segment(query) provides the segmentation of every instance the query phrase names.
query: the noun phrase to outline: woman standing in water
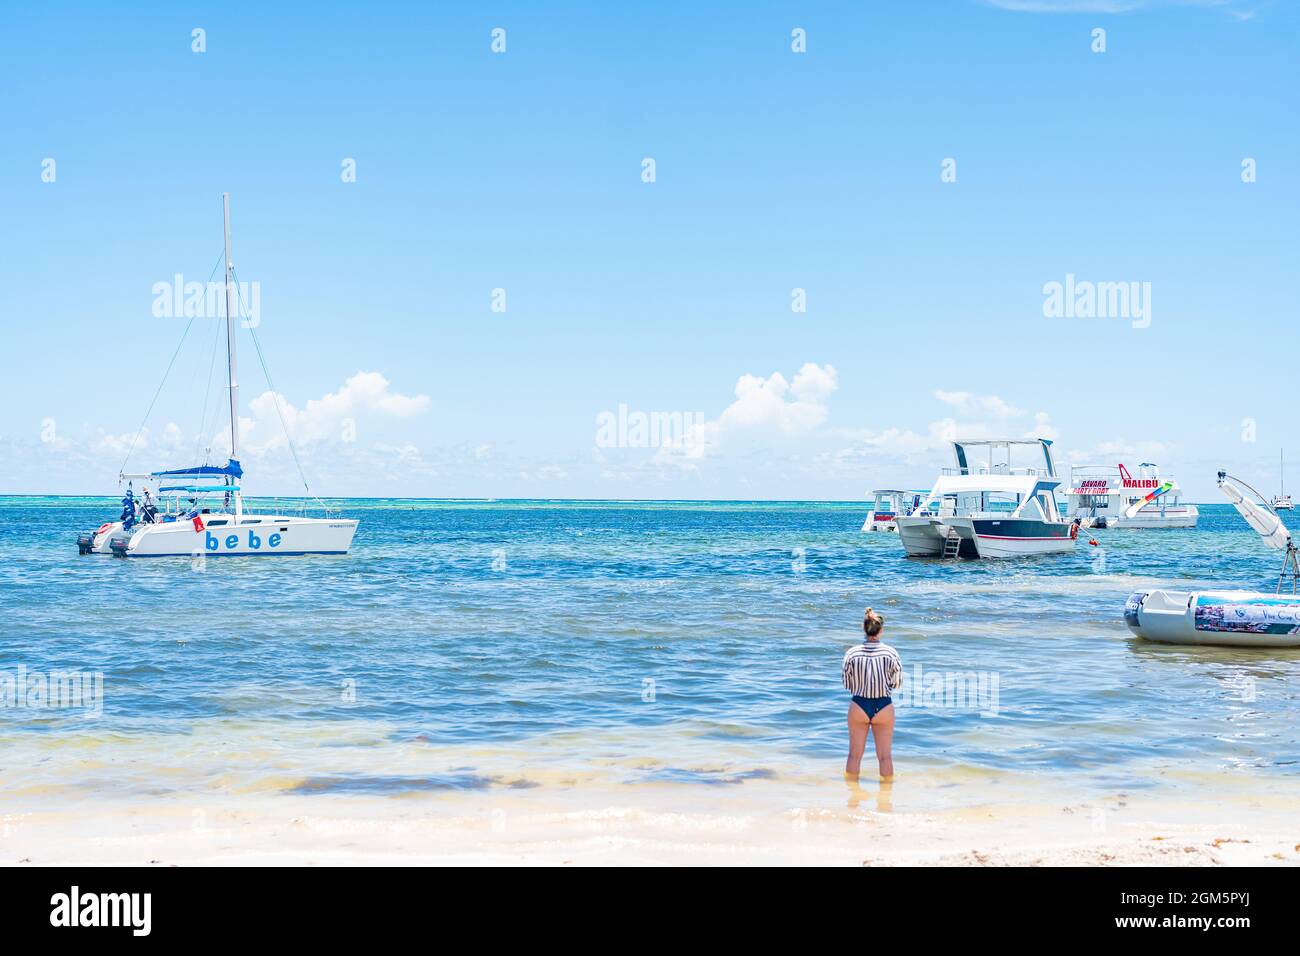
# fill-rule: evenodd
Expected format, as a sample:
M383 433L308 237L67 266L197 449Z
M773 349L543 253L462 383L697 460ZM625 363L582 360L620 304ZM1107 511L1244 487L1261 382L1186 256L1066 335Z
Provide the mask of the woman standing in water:
M843 662L843 683L852 695L848 709L849 751L845 772L848 777L857 780L868 735L874 732L875 748L881 779L887 781L893 778L892 744L895 716L891 693L902 685L901 660L896 650L880 641L884 619L868 607L864 615L863 626L865 642L847 650Z

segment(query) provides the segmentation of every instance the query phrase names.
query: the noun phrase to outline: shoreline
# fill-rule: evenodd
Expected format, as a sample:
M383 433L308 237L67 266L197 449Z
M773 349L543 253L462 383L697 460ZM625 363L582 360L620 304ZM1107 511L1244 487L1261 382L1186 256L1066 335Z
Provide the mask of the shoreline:
M240 799L238 810L212 801L162 800L5 814L0 839L4 865L508 865L834 865L853 866L1300 865L1300 838L1284 819L1252 815L1249 824L1207 820L1206 806L1139 803L1099 811L1095 805L981 805L958 810L895 812L875 784L862 788L862 799L837 809L792 806L768 811L722 807L682 812L659 800L598 800L583 808L510 795L446 800L415 797Z
M525 766L520 754L470 767L459 757L414 766L382 757L369 768L283 768L273 777L252 779L227 773L169 788L166 773L137 776L110 796L89 780L76 787L47 781L0 795L0 864L7 865L591 865L826 865L853 866L1300 865L1300 837L1289 784L1229 773L1182 778L1161 774L1162 786L1085 787L1081 781L909 766L890 784L865 775L860 784L843 777L839 762L816 762L814 772L760 772L738 766L687 771L658 765L636 779L611 767L563 768L539 753L539 765Z

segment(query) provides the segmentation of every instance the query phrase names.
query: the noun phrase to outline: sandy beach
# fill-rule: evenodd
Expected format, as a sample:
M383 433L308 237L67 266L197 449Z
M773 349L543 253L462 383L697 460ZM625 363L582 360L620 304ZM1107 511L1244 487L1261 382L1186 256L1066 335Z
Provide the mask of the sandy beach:
M671 785L639 788L633 793L584 787L555 793L526 789L390 796L266 796L195 800L172 797L116 803L100 802L4 815L0 846L5 865L369 865L484 864L589 865L842 865L846 866L1161 865L1300 865L1300 834L1283 798L1197 803L1117 796L1103 800L991 803L925 811L897 809L915 796L906 783L827 786L837 797L797 804L779 800L771 783L749 781L733 787L705 788Z

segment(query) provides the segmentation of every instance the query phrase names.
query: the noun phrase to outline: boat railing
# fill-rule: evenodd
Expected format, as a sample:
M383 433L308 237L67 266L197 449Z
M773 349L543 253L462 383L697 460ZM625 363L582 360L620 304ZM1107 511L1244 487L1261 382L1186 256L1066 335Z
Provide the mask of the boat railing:
M1120 472L1118 468L1113 466L1097 465L1093 466L1081 465L1071 466L1071 473L1072 479L1076 476L1093 476L1111 478L1116 478L1120 477Z
M311 517L313 513L321 513L327 518L340 516L343 512L318 499L307 499L299 497L282 498L276 496L254 500L245 499L245 512L252 514L260 509L261 513L297 517Z
M970 477L991 476L1054 477L1047 468L994 466L991 470L986 466L980 466L973 468L961 469L953 467L946 467L941 470L941 476L966 476Z

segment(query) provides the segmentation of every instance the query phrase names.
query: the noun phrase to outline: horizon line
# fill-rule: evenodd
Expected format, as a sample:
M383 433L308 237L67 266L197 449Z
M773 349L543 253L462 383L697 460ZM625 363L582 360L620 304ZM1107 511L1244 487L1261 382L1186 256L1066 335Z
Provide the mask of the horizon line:
M719 503L808 504L871 504L871 499L864 497L860 499L706 498L596 498L574 497L448 497L426 496L352 496L244 495L245 500L257 500L384 501L436 501L469 503L512 502L572 502L617 503ZM116 500L120 495L90 494L0 493L0 498L38 498L71 499L78 498ZM1218 501L1189 501L1188 504L1209 506L1231 503Z

